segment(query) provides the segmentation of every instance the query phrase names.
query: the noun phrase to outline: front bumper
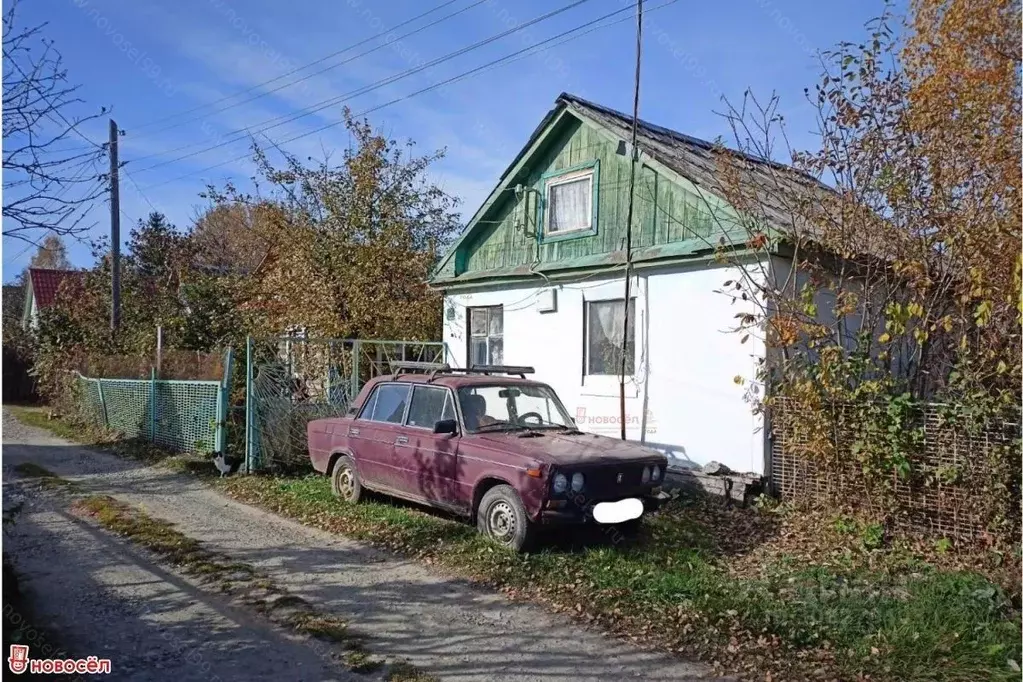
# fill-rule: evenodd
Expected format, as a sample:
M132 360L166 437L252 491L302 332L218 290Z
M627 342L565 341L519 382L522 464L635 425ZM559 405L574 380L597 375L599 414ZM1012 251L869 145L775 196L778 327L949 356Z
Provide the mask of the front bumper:
M554 499L546 501L538 516L538 524L547 525L596 524L592 512L594 505L603 502L615 502L632 497L640 499L643 503L645 514L655 511L671 497L659 488L653 488L647 493L636 495L626 496L616 499L584 500L581 505L572 500L558 500Z

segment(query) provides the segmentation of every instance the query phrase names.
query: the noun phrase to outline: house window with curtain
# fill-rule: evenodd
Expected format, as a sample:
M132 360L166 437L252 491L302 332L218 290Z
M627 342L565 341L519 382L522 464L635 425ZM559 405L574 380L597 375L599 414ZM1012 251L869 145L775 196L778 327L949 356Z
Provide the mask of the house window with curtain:
M584 326L584 374L589 375L618 375L621 368L623 327L625 323L625 308L624 299L592 301L586 302ZM628 309L628 332L625 347L625 376L632 376L635 372L635 299L630 299Z
M468 365L503 364L503 306L475 307L469 309L469 334Z
M590 169L559 175L547 181L545 193L545 234L550 237L577 231L593 229L593 191L594 169Z

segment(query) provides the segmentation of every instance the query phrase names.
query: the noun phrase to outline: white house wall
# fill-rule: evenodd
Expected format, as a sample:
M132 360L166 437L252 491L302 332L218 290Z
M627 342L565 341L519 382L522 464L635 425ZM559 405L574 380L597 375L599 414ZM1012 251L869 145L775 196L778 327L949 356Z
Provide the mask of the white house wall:
M743 305L716 291L739 274L734 267L702 267L636 276L632 290L636 300L636 375L627 381L626 410L627 437L666 452L676 466L699 466L716 459L737 471L764 472L764 440L760 421L744 396L754 378L758 359L763 356L763 342L756 333L744 345L732 330ZM547 287L516 287L446 295L444 336L454 365L465 366L467 355L467 307L502 305L504 309L503 363L534 366L536 379L553 385L582 430L616 437L620 434L618 377L583 377L583 310L585 301L622 298L625 284L620 276L554 286L557 291L557 311L542 313L537 310L538 297Z

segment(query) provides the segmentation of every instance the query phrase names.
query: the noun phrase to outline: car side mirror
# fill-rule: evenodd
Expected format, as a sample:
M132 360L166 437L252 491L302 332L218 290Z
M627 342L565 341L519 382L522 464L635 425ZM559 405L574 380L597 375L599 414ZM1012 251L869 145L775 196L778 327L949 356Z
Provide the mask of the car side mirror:
M453 419L445 419L435 422L433 430L433 434L456 434L458 431L457 421Z

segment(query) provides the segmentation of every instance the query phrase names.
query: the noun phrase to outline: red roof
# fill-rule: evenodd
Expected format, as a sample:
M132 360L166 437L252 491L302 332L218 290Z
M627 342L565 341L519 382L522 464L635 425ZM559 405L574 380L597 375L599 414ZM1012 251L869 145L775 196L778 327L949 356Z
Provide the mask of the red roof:
M36 307L40 309L51 306L55 302L59 288L64 281L71 280L78 284L84 283L85 272L81 271L29 268L30 281L33 296L35 301Z

